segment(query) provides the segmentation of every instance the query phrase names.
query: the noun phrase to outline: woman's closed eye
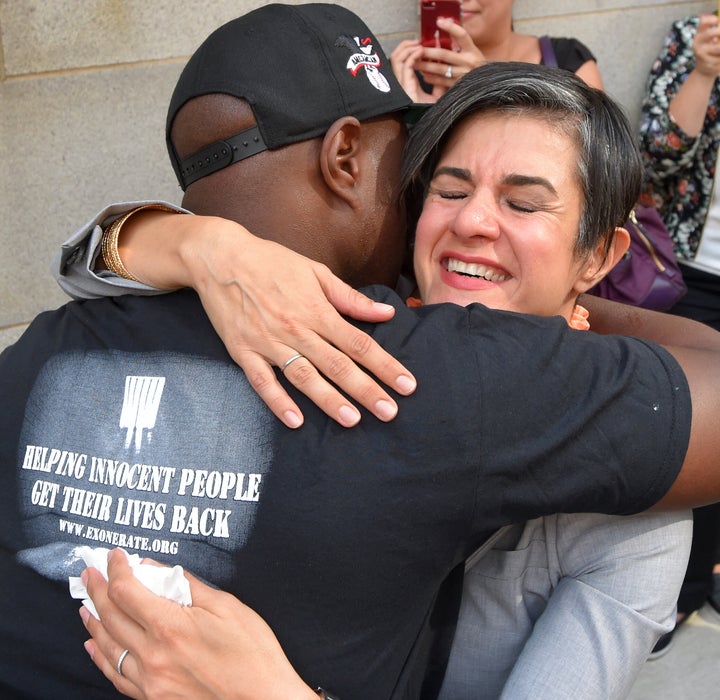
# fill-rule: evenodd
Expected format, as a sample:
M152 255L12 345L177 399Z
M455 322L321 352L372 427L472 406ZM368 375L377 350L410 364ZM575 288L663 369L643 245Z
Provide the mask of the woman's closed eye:
M433 197L439 197L440 199L453 200L461 200L467 198L470 193L465 189L454 187L431 186L428 191L427 198Z
M510 209L515 212L531 214L542 212L548 212L556 210L560 204L559 197L553 193L549 192L543 188L537 187L524 187L522 188L510 188L500 195L501 204L505 205Z
M442 199L455 200L460 200L465 198L469 195L464 192L438 192L438 197L439 195Z
M506 201L508 206L512 209L519 212L524 213L535 213L543 208L534 203L529 202L525 200L506 199Z

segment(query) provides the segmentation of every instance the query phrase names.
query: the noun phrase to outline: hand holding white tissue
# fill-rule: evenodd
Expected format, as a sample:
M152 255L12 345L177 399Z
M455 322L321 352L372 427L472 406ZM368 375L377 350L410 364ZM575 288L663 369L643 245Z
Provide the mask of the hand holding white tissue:
M189 573L184 573L192 595L192 606L181 606L156 596L137 580L127 557L116 555L114 549L107 565L109 583L93 566L87 570L86 584L88 595L93 598L103 618L99 621L83 606L79 612L91 638L85 642L85 648L93 662L120 692L138 700L157 698L190 698L194 700L245 699L263 698L267 700L318 700L317 695L294 671L272 630L260 616L234 596L205 584ZM126 658L121 675L117 666Z
M129 554L121 549L125 555L136 578L154 593L187 606L192 604L189 582L185 577L181 566L168 567L142 563L140 556L136 554ZM80 546L74 552L84 560L86 565L98 569L107 581L107 555L110 550L102 547L92 548L88 546ZM100 619L96 609L80 577L69 577L69 584L71 596L76 599L83 599L83 604L96 619Z

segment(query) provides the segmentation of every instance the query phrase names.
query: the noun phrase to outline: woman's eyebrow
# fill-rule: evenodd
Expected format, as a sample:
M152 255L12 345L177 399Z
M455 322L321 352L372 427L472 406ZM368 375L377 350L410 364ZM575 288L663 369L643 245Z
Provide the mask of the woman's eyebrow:
M470 172L466 169L448 166L440 166L433 172L433 179L434 179L442 175L448 175L455 178L469 182L472 178Z
M538 176L534 176L511 173L504 178L504 182L506 185L522 187L533 186L540 186L546 189L555 196L558 194L551 182L545 178Z
M558 196L556 189L548 179L538 176L525 175L517 173L511 173L504 177L503 182L506 185L521 187L540 186L544 188L555 196ZM473 178L469 170L462 168L447 166L439 166L433 174L433 179L445 175L467 182L471 182Z

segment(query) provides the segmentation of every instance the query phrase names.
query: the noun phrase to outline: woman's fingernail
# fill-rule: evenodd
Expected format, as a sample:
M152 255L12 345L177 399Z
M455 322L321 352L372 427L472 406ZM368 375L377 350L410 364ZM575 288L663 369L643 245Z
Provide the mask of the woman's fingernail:
M380 312L387 313L395 310L392 305L378 302L373 302L373 308Z
M79 613L82 620L85 625L87 625L88 619L89 621L90 614L86 607L85 606L81 606L79 610Z
M286 411L283 415L284 421L287 426L294 429L299 427L303 424L303 420L298 414L293 411Z
M384 421L390 421L397 415L398 409L396 403L382 399L375 403L375 413L378 418Z
M93 641L92 640L88 640L84 643L84 647L91 659L94 657L95 649L95 645Z
M396 387L399 392L403 394L409 394L415 391L417 384L416 380L412 376L404 375L400 375L396 381Z
M88 581L89 577L88 574L87 569L86 569L81 572L80 578L84 586L87 586Z
M359 412L355 407L348 405L344 405L338 410L339 423L345 427L351 427L357 424L361 417Z

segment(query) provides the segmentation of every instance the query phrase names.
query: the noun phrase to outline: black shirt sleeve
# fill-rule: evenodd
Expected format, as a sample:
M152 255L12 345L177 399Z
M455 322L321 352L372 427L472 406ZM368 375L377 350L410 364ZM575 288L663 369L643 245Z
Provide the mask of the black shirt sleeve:
M578 40L573 38L551 38L551 42L556 58L559 67L574 73L583 65L589 61L597 60L588 47Z
M434 433L452 432L451 448L444 453L448 475L456 473L472 478L460 468L463 463L474 465L476 482L475 513L477 528L485 530L557 512L597 512L626 515L648 509L664 496L681 469L689 439L691 419L690 394L683 371L673 357L657 344L624 336L606 336L570 329L562 317L548 318L491 310L477 303L466 308L441 303L416 309L398 309L396 317L414 317L415 328L402 334L403 347L386 346L411 368L419 379L418 398L437 408L434 417ZM419 410L414 422L429 431L428 417ZM384 340L382 326L376 338Z

